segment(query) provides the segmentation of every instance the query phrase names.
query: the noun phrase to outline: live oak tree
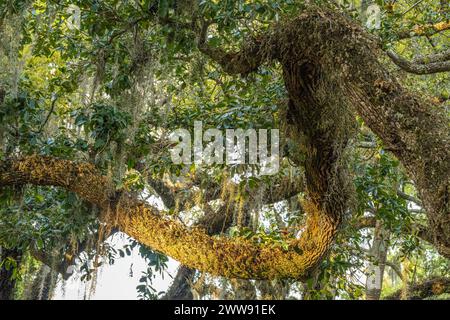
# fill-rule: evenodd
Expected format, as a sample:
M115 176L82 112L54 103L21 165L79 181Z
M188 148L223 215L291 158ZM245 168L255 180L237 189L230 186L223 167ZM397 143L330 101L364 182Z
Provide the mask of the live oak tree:
M0 182L2 189L1 247L24 250L62 274L80 253L91 248L99 254L108 249L101 242L119 230L146 246L183 263L172 291L181 290L184 297L196 270L231 279L236 292L246 290L244 279L254 279L262 292L267 280L303 282L315 293L330 279L322 264L337 256L336 242L350 246L348 239L368 228L375 228L375 239L368 255L378 282L382 282L387 253L380 234L402 237L412 234L432 245L445 259L450 257L449 191L450 135L446 105L450 63L445 33L449 28L447 7L436 1L429 9L437 18L429 22L425 13L416 22L407 20L418 13L406 2L390 8L388 1L382 17L383 28L368 31L353 8L333 1L267 1L258 2L236 1L137 1L133 3L77 1L74 9L70 2L11 1L1 6L2 40L4 78L0 84L2 157L0 163ZM191 128L194 120L203 120L209 127L282 127L283 135L282 173L266 178L244 174L256 169L249 166L230 168L221 166L184 168L170 163L168 132L177 127ZM295 205L298 220L286 225L275 211L275 233L259 232L258 217L265 207L287 200ZM432 97L412 90L428 80L399 79L401 73L433 74L443 90ZM396 52L404 46L400 41L418 41L424 51L429 49L419 41L430 41L433 52L408 59ZM384 154L386 150L403 165L396 169L386 195L375 193L386 180L386 172L399 165ZM377 152L380 163L370 168L360 166L362 148ZM191 227L177 218L180 213L192 212L194 206L204 214ZM150 191L163 201L165 209L160 209L142 197ZM413 219L407 204L416 202L421 211ZM406 184L412 185L418 199L404 189ZM232 237L225 233L229 229L239 231ZM241 175L241 182L232 181L235 173ZM357 181L367 169L367 180ZM374 295L377 300L382 290L379 285ZM250 296L257 292L250 286Z

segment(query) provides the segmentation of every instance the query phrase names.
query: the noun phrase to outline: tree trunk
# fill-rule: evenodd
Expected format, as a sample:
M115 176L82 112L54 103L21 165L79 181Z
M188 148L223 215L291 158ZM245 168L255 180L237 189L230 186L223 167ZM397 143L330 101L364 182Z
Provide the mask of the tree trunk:
M366 300L379 300L382 291L383 279L386 262L388 247L389 236L389 232L384 228L381 221L378 221L374 230L374 236L373 240L372 245L369 251L369 263L366 281Z

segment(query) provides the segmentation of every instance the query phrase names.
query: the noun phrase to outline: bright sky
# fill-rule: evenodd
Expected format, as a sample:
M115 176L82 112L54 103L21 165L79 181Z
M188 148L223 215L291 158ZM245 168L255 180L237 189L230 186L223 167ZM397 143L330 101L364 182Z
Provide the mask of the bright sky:
M126 256L123 258L116 258L114 265L103 265L98 272L96 290L89 299L96 300L114 299L129 300L133 300L138 299L136 288L143 271L147 269L145 261L138 253L138 248L135 248L130 256ZM91 287L90 283L82 282L79 275L75 274L67 282L59 281L53 299L58 300L78 300L88 298L89 288ZM173 281L169 274L174 276L179 263L171 259L169 259L168 268L163 280L159 275L153 282L153 287L159 291L165 291ZM114 238L114 248L121 249L127 242L125 237L116 235Z

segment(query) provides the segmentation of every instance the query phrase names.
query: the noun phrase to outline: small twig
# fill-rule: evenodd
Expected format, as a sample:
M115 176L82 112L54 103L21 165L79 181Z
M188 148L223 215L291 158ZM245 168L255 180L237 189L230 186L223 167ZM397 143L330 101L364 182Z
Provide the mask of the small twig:
M422 0L417 1L415 4L414 4L408 9L404 12L401 14L404 15L413 9L422 2L424 1Z
M50 118L50 117L54 111L57 99L56 96L52 101L51 107L49 112L45 120L40 127L38 131L36 131L34 132L38 134L42 133L42 132L44 128L48 122Z

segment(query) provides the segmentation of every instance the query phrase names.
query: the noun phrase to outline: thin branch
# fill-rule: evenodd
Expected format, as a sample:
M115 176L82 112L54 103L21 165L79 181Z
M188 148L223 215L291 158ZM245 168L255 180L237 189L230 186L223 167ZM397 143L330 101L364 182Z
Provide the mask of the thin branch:
M424 1L422 0L418 0L417 2L413 4L410 8L403 12L402 15L404 15L409 12L422 2Z
M46 118L42 124L41 125L38 131L34 132L38 134L42 132L49 120L54 111L57 99L58 98L54 98L52 101L50 110L46 117Z
M418 26L416 26L412 29L414 30L408 29L397 32L397 39L402 40L414 37L427 36L432 36L439 33L450 29L450 21L445 21L434 24L430 24Z
M28 184L62 187L76 193L83 199L99 206L102 212L112 213L99 215L100 221L127 234L140 243L174 258L184 265L215 275L231 278L256 279L291 278L301 280L307 278L328 251L338 230L335 219L309 219L300 239L290 239L286 241L287 248L270 244L256 243L252 240L228 238L224 236L212 237L201 227L188 228L154 207L140 201L135 194L124 191L115 191L114 185L111 179L102 175L90 164L39 156L30 156L19 159L8 159L0 162L0 186ZM310 206L315 209L316 204L311 201ZM315 224L320 222L320 228Z
M112 44L115 38L119 37L124 34L133 29L139 22L143 21L148 18L146 17L141 17L137 19L136 19L128 24L124 29L118 31L111 35L111 36L108 40L107 44L110 45Z
M34 246L30 248L30 253L32 257L46 265L56 272L62 275L64 280L68 280L72 274L69 269L71 263L65 259L61 259L57 256L53 256L46 253L41 250L37 250Z
M375 227L377 218L371 216L369 217L362 217L356 221L356 222L354 225L355 228L359 230L360 229L371 228Z
M421 206L422 206L422 201L412 196L407 194L400 190L397 190L397 195L402 198L409 201L413 202L418 205Z

